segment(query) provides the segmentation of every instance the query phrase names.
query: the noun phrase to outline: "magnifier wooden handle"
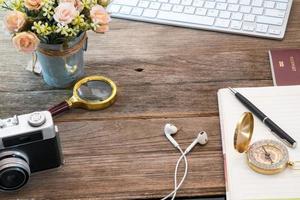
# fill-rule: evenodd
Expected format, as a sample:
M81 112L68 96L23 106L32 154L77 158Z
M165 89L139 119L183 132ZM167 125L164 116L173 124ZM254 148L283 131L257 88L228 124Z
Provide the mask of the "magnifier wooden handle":
M60 114L70 109L70 107L68 103L66 102L68 101L64 101L60 103L55 106L51 107L48 111L53 115L51 116L55 116Z

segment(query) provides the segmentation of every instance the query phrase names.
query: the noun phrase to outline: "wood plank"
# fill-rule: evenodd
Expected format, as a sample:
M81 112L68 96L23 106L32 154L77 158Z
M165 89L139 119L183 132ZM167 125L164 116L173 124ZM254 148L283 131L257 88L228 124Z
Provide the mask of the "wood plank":
M166 57L151 61L142 59L138 60L132 60L128 59L123 61L118 61L112 60L102 64L101 57L86 55L87 66L86 70L86 75L101 74L111 78L120 85L170 84L181 83L191 83L195 82L204 84L210 82L248 80L271 80L271 75L268 57L266 51L255 52L247 51L245 52L224 52L213 55L211 54L205 54L200 57L196 54L191 56ZM49 90L50 88L45 85L40 77L35 76L31 73L26 71L21 67L24 62L24 58L15 60L12 64L17 67L13 67L8 62L0 62L1 73L0 78L6 82L0 85L0 91L24 91ZM257 61L254 65L253 58L257 58ZM8 58L11 64L13 57ZM92 62L89 56L94 57ZM237 59L227 59L231 57Z
M100 119L105 120L109 119L134 118L184 117L193 116L218 116L217 93L218 89L230 86L234 87L255 86L264 86L271 85L272 81L269 80L265 81L241 81L201 83L163 84L159 85L153 84L148 84L137 86L133 85L129 86L125 85L120 85L116 103L108 109L100 111L88 111L80 109L74 109L68 113L57 118L58 121L70 121L79 120ZM44 110L60 102L64 99L71 95L69 91L58 90L54 91L43 91L5 92L1 92L0 107L0 116L3 118L15 114L20 114L29 113L38 110Z
M14 199L18 198L27 199L75 199L90 199L141 199L160 198L172 190L174 169L179 154L164 136L163 131L164 123L171 122L184 129L174 137L184 149L192 142L199 131L206 130L209 135L209 142L205 147L196 146L189 156L189 176L177 196L199 196L217 194L224 194L224 180L220 136L218 128L219 122L218 117L200 118L194 118L130 120L68 122L58 123L61 135L65 165L59 169L33 175L29 184L22 190L15 193L0 193L0 199Z

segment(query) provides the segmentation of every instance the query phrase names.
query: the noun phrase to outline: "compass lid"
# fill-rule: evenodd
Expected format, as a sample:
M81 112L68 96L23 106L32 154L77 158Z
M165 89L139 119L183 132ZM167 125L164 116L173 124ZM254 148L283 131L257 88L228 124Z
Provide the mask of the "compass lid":
M253 116L251 112L245 112L241 117L238 122L236 126L234 137L234 148L240 153L247 151L250 142L252 137L254 125L254 120Z

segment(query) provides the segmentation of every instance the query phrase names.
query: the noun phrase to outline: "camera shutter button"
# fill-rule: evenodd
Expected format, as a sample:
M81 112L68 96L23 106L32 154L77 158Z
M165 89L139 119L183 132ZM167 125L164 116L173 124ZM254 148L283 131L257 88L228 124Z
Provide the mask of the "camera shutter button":
M5 124L5 122L4 121L0 119L0 128L4 128Z
M32 113L29 117L28 122L31 126L36 127L38 127L44 124L46 120L45 116L41 113L39 112L36 112Z

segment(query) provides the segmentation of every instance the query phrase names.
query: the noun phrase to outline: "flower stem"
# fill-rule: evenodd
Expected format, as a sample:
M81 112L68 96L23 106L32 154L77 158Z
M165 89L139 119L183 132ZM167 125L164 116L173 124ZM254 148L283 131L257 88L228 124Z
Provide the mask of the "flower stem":
M2 6L2 8L9 10L11 10L12 12L13 9L9 7L5 6Z
M5 5L8 9L9 7L5 1L4 2Z
M3 3L5 4L1 6L3 7L1 8L4 8L8 10L12 10L14 9L10 8L8 4L4 1Z

